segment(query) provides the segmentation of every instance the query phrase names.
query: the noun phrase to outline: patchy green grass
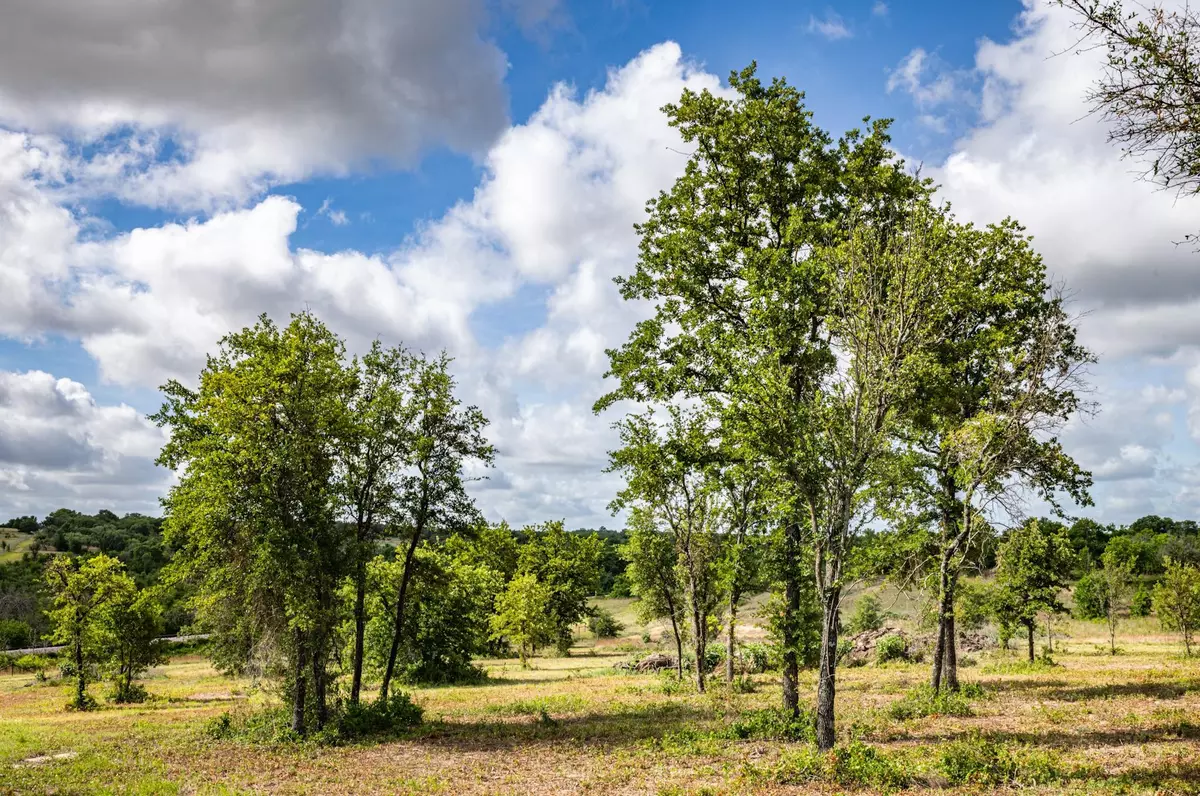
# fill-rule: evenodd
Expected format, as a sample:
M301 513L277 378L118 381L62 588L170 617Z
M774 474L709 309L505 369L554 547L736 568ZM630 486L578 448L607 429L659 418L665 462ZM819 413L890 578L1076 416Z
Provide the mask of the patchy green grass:
M62 711L68 689L63 683L35 684L31 675L0 675L0 792L33 793L447 793L735 794L740 793L1063 793L1166 794L1200 793L1200 660L1182 658L1174 641L1147 624L1130 623L1119 657L1095 653L1106 632L1100 624L1065 622L1056 631L1055 666L1028 668L1016 652L982 652L964 697L934 697L927 692L927 666L900 662L839 671L839 751L825 755L814 750L807 718L795 723L776 709L781 695L775 675L755 675L751 693L715 682L705 695L690 685L666 687L668 677L619 673L611 667L628 656L620 646L641 647L639 626L610 646L583 641L568 658L535 658L527 670L511 659L482 661L492 678L477 686L416 689L413 698L425 711L426 723L393 739L340 746L251 744L213 737L204 730L221 713L246 714L277 703L272 693L247 680L223 678L198 656L179 657L151 673L144 684L156 698L142 705L114 706L83 714ZM811 671L802 680L808 701L816 687ZM605 601L614 613L631 610L627 601Z

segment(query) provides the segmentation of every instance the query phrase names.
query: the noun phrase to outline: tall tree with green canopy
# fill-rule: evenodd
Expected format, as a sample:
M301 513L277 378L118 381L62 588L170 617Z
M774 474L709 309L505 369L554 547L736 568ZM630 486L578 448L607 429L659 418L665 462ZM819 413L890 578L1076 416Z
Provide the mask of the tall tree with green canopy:
M386 348L376 341L359 363L359 381L351 409L352 425L341 455L342 471L341 490L346 512L354 526L354 644L351 663L352 674L350 701L357 704L360 697L365 644L367 573L367 564L382 533L396 522L401 478L412 453L414 401L410 399L411 383L418 360L401 347Z
M353 563L353 540L337 521L342 503L338 478L339 454L352 430L348 410L357 387L357 374L344 363L344 344L310 312L294 314L286 327L279 327L264 314L254 326L224 337L200 374L196 390L172 380L162 388L167 400L155 420L172 431L158 461L181 476L166 498L165 539L177 551L170 566L172 576L195 584L197 619L243 657L263 645L280 653L292 712L291 729L303 736L309 712L319 729L327 720L328 661L339 616L338 587Z
M954 605L956 588L967 554L985 542L993 526L983 519L994 511L1016 512L1021 497L1032 493L1056 506L1060 490L1079 503L1089 504L1090 478L1063 449L1056 434L1082 407L1083 370L1095 359L1077 342L1075 326L1064 310L1062 298L1047 283L1044 265L1017 223L1006 221L983 229L952 223L945 255L951 274L942 298L944 327L940 343L933 348L914 401L909 406L902 434L908 446L905 467L910 473L910 511L932 518L938 528L931 541L939 623L932 663L932 687L958 689Z
M549 588L532 573L519 574L511 580L497 598L495 612L490 619L493 639L506 641L516 646L522 667L528 667L528 658L536 653L537 648L553 641L558 634L551 608L552 595Z
M683 679L683 632L685 597L679 576L678 561L673 536L657 527L653 511L636 506L631 509L628 524L628 539L619 552L627 563L626 572L633 594L637 599L635 608L641 621L646 623L664 618L668 620L676 651L677 677Z
M662 429L653 413L630 416L618 424L622 447L610 453L610 471L622 471L627 484L610 506L614 511L629 508L639 511L646 524L668 533L673 541L677 569L682 583L696 661L696 683L699 691L705 691L706 677L705 665L707 646L720 601L722 544L719 535L723 509L720 459L708 414L670 406Z
M52 608L50 618L54 629L51 640L65 645L72 665L76 689L69 706L77 710L89 710L96 702L86 694L90 668L107 659L110 640L108 613L115 602L136 590L135 583L125 574L122 562L103 554L99 554L85 559L63 556L55 557L47 567L45 576L52 594Z
M433 534L445 536L471 531L481 520L473 499L466 493L466 465L472 462L490 466L494 458L494 450L483 434L488 421L476 406L464 406L455 393L455 380L449 371L450 357L443 353L435 358L419 358L413 362L407 398L409 405L400 411L408 421L405 471L398 483L392 516L395 529L404 540L403 555L404 568L395 598L391 644L379 694L380 703L386 702L403 638L409 585L414 573L414 558L420 542Z
M830 318L852 307L863 312L868 269L844 269L853 228L885 227L908 214L911 203L928 192L928 185L909 173L889 148L886 121L847 133L836 143L812 122L801 93L780 79L763 85L752 67L730 76L731 98L689 91L663 110L692 151L683 176L648 204L648 219L638 227L642 244L635 274L618 280L625 299L654 302L655 316L638 324L625 346L610 352L610 372L621 384L596 404L597 412L622 399L665 401L677 396L698 396L720 408L726 426L767 463L781 484L780 513L784 518L783 560L800 561L805 543L813 545L822 583L827 628L835 628L846 529L852 514L846 491L827 496L823 489L838 478L819 456L824 447L817 429L854 433L866 416L845 416L856 395L828 382L839 370ZM799 613L802 585L797 567L784 566L783 693L785 709L799 713L798 663L792 616ZM824 749L832 744L834 631L823 646L820 743ZM872 469L870 460L885 437L872 432L869 444L844 458L858 480ZM874 362L856 375L885 374L899 362ZM889 396L878 416L890 420L893 406Z
M559 655L568 655L573 641L572 626L589 616L588 597L595 593L599 582L599 564L603 543L598 536L568 533L565 529L562 521L553 521L526 528L527 540L520 548L517 575L533 575L541 586L547 590L550 622L553 629L553 642Z
M1055 613L1064 610L1058 595L1067 584L1075 557L1066 528L1057 522L1032 519L1013 529L1000 549L1000 558L996 576L999 593L997 597L1002 622L1023 625L1027 632L1027 648L1029 662L1035 661L1034 639L1039 612Z

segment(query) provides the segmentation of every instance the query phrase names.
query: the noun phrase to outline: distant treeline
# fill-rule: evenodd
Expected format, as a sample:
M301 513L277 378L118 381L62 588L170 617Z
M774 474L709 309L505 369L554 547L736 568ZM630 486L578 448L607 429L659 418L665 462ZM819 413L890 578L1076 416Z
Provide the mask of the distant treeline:
M0 650L38 645L50 631L46 616L49 600L44 574L46 563L55 555L85 556L100 553L119 559L140 588L158 584L159 574L171 557L172 552L162 539L162 518L135 513L120 516L106 508L92 515L61 507L40 519L29 515L10 518L0 526L33 538L21 555L0 565ZM602 527L595 529L578 529L570 533L598 536L601 542L598 596L629 596L629 585L624 576L625 564L618 550L626 540L625 532ZM165 633L174 634L186 628L192 617L184 607L182 588L163 591ZM16 539L0 536L0 554L16 548ZM525 529L512 532L519 545L528 542L529 533Z

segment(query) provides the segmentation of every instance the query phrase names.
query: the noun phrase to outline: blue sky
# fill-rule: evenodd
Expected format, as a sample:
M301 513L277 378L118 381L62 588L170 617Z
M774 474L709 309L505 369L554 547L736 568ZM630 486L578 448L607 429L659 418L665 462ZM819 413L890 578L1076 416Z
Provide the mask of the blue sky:
M1099 71L1095 54L1075 55L1070 20L1044 2L744 3L529 0L219 0L192 14L125 0L94 6L84 0L48 0L16 10L22 21L0 32L0 514L43 513L61 505L152 512L172 477L150 463L163 437L143 416L158 407L157 384L194 375L219 336L264 311L279 316L308 305L357 348L374 338L452 352L464 394L487 411L501 456L478 499L490 517L520 523L564 516L571 525L615 524L604 509L617 484L602 473L613 418L593 418L589 405L603 389L604 348L620 342L643 310L621 304L610 278L630 270L636 250L632 229L645 199L669 183L683 163L657 109L686 86L718 89L729 72L757 59L762 76L782 75L805 91L818 123L837 134L868 116L893 118L896 148L937 180L962 217L985 224L1011 214L1030 226L1053 274L1074 295L1085 338L1103 357L1092 376L1100 413L1065 430L1071 451L1098 475L1094 515L1120 523L1149 512L1195 517L1200 501L1195 438L1200 435L1200 285L1192 253L1171 245L1194 228L1195 207L1136 181L1136 165L1121 160L1082 98Z

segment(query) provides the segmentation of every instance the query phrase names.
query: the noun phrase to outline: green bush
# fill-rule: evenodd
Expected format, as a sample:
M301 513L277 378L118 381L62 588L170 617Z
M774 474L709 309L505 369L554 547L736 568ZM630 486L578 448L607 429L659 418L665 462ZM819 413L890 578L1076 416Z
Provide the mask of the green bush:
M588 630L597 638L616 638L625 629L623 624L618 621L612 613L602 608L595 608L593 612L588 619Z
M940 770L952 785L1002 786L1012 784L1027 785L1045 785L1061 780L1065 775L1056 757L1050 752L1014 747L977 735L952 743L943 749L940 760Z
M1074 608L1074 613L1077 618L1084 619L1104 619L1107 615L1107 601L1105 597L1105 585L1103 575L1100 571L1095 570L1086 574L1077 581L1073 590Z
M859 741L853 741L846 746L840 747L825 755L810 747L783 754L772 772L772 779L781 784L805 784L824 781L843 787L870 789L879 792L888 792L907 787L913 779L899 760Z
M50 661L44 656L26 654L16 659L14 664L16 669L23 672L42 672Z
M872 594L865 594L857 602L848 627L850 632L855 634L871 630L878 630L883 626L885 618L879 598Z
M815 742L815 720L811 713L803 712L796 718L791 713L777 708L768 708L746 712L737 720L728 726L728 737L735 739L784 740Z
M888 714L891 718L902 720L940 715L953 716L971 716L973 713L969 699L982 696L982 688L975 684L965 684L958 692L943 691L935 692L929 685L923 685L910 691L902 698L888 707Z
M1153 590L1144 583L1140 583L1137 588L1131 600L1130 607L1131 616L1138 617L1143 617L1150 616L1152 609Z
M5 650L25 648L29 646L33 636L32 629L26 622L13 619L0 619L0 649Z
M747 673L753 674L764 673L771 669L772 657L771 651L768 645L760 643L744 643L738 649L738 653L741 659L743 670Z
M988 586L964 582L957 587L955 598L955 616L956 628L961 631L977 631L983 628L985 624L992 619L994 598L993 589Z
M907 660L908 656L907 644L903 637L896 635L888 635L879 640L876 646L876 661L880 664L898 660Z
M423 718L423 709L411 701L409 694L402 692L396 692L385 702L373 701L369 703L349 704L338 714L335 724L335 732L338 740L345 741L374 736L389 735L419 725Z

